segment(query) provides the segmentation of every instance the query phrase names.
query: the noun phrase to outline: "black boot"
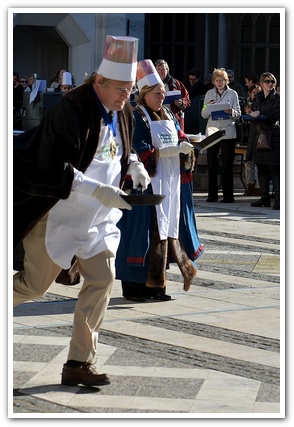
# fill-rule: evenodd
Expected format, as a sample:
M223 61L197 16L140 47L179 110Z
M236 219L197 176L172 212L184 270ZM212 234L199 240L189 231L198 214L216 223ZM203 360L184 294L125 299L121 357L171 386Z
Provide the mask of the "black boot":
M271 202L270 198L265 198L261 197L258 201L251 203L251 206L254 207L260 207L264 206L265 207L269 207L271 206Z
M275 174L272 176L273 190L275 194L275 201L273 207L274 210L280 210L280 178L279 174Z
M171 300L171 296L166 294L166 287L162 288L157 287L151 288L146 287L146 294L147 298L148 298L160 301L169 301Z
M121 281L123 293L123 297L128 300L136 302L145 302L146 300L145 289L146 287L144 283Z
M262 197L258 200L255 202L251 203L252 208L253 207L262 207L262 206L266 207L270 207L271 205L271 200L269 194L269 179L266 171L258 169L258 175L260 187L260 189L262 193Z
M276 210L280 210L280 201L275 200L274 204L272 208L272 209Z

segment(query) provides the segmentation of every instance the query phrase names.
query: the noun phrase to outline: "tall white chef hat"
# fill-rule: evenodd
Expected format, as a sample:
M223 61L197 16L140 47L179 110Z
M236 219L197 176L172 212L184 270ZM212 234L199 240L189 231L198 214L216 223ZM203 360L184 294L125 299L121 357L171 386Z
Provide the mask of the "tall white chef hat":
M109 79L121 81L135 81L136 77L137 64L138 42L139 39L127 36L115 36L107 35L104 54L104 57L98 69L97 73Z
M62 84L60 85L68 85L72 86L72 76L70 72L63 72L62 77Z
M157 71L153 63L150 59L147 59L143 60L138 63L137 74L137 84L139 91L145 86L153 86L160 83L162 84L162 80Z

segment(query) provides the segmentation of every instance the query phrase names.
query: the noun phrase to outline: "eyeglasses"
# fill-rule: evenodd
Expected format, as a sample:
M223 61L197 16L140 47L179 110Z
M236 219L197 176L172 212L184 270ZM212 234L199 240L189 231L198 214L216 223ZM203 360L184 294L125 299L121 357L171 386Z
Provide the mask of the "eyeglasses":
M273 80L264 80L264 83L269 84L271 84L269 83L273 84L276 82Z
M134 88L129 89L120 87L114 87L115 90L121 94L129 94L127 95L131 94L131 93L133 89Z
M21 80L20 83L26 83L27 85L28 81Z

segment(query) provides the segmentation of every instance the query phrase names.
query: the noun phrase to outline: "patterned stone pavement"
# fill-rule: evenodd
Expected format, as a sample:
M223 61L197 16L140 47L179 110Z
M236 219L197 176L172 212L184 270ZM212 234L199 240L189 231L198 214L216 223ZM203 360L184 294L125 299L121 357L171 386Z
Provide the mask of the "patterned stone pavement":
M58 414L62 417L121 418L207 418L211 417L260 418L285 418L284 375L284 265L280 261L280 212L267 208L250 208L251 199L239 196L234 204L205 203L206 195L194 194L198 231L206 251L197 262L199 273L188 293L184 293L179 269L173 264L168 272L167 289L173 300L167 302L133 303L122 298L120 282L115 283L108 311L99 336L99 350L96 365L99 371L109 373L111 384L99 388L67 387L60 384L61 367L66 360L75 303L81 284L69 287L53 283L47 295L37 301L24 304L14 309L10 344L12 364L9 379L9 414L11 418L48 417Z

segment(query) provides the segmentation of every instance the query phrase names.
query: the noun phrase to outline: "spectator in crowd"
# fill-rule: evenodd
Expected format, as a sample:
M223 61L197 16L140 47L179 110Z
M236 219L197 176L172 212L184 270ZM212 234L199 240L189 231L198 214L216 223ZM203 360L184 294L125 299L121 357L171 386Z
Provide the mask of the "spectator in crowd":
M23 89L23 91L24 93L31 92L31 90L28 84L28 77L26 76L24 76L19 79L19 83L22 85Z
M256 166L252 160L246 161L244 166L245 172L246 189L244 195L247 196L261 196L261 192L258 179L258 174L254 172L256 171ZM252 103L254 98L257 93L261 91L261 87L256 84L250 86L249 91L249 96L246 102L244 107L244 111L246 115L250 115L252 107ZM251 125L253 120L244 120L244 142L247 143Z
M212 82L212 73L208 73L205 77L204 82L205 89L205 93L209 90L214 88L214 86Z
M248 97L246 101L244 106L244 110L245 114L250 115L252 108L252 103L254 98L256 94L262 90L259 84L254 84L252 85L251 85L248 91Z
M19 81L19 75L18 73L14 71L13 74L13 115L15 116L19 114L21 109L22 104L22 100L23 88Z
M203 118L208 119L206 129L206 137L221 129L226 131L225 137L219 142L207 149L207 157L209 180L208 197L206 202L214 202L218 201L218 181L217 183L219 160L219 151L221 151L222 168L221 181L223 194L224 198L220 202L227 203L234 203L233 163L235 155L236 133L235 121L240 117L241 111L237 92L232 89L228 86L229 81L227 72L224 68L214 69L212 80L215 88L208 91L205 96L204 103L201 113ZM221 109L222 119L214 112L210 112L207 106L211 104L217 104L219 103L226 103L230 105L230 108L223 111Z
M144 194L162 194L166 196L160 205L152 206L134 206L132 211L126 212L118 224L122 235L116 259L117 278L122 281L123 296L127 299L143 302L147 298L165 301L171 300L171 296L166 294L166 272L169 262L177 262L182 273L185 291L189 289L197 271L194 261L201 255L203 248L199 241L196 225L193 202L192 179L192 169L194 161L194 155L193 146L187 142L187 137L181 129L173 113L163 103L165 95L164 85L151 60L147 59L139 62L137 73L137 84L139 91L138 102L134 112L136 122L133 143L133 147L141 158L151 178L151 183Z
M171 76L169 72L169 67L166 61L162 59L158 59L154 64L158 73L160 76L165 86L166 91L170 91L179 90L181 91L181 98L175 100L173 104L167 106L172 110L175 115L180 125L182 130L184 130L184 114L185 110L189 107L191 103L188 92L186 88L183 83Z
M203 82L202 82L200 76L201 78L200 72L198 69L194 68L190 69L187 73L187 80L186 87L188 91L190 100L192 101L196 96L203 95L206 93L205 87Z
M46 114L41 125L17 137L14 149L14 231L15 247L23 239L25 253L24 270L15 274L13 286L14 305L43 296L62 268L69 268L74 254L77 259L79 270L84 279L77 301L74 316L72 333L67 361L63 366L61 381L63 385L75 386L81 384L87 386L109 384L108 375L97 373L94 367L96 357L99 329L105 315L115 277L115 255L119 243L120 233L116 225L122 215L121 209L132 209L121 196L127 194L121 189L127 174L130 174L135 188L140 184L144 190L148 186L150 179L143 165L131 148L134 121L132 109L128 101L136 76L138 38L107 36L104 57L96 74L86 83L64 94L57 105ZM28 150L31 145L33 150L24 153L24 141ZM108 116L113 111L113 120Z
M257 73L253 72L252 72L245 75L245 85L247 89L247 96L245 92L246 99L247 98L249 97L249 90L252 85L259 85L259 77Z
M13 129L16 130L22 130L21 114L21 110L23 102L23 88L19 81L19 75L15 70L13 73Z
M61 86L63 72L64 72L68 71L65 69L62 69L58 70L55 76L51 79L49 83L49 87L53 88L54 90L55 91L60 92L60 84Z
M277 81L274 75L269 72L264 72L260 78L260 85L263 90L256 94L253 100L251 115L254 119L250 128L246 157L247 161L253 160L257 166L260 188L262 195L260 199L255 202L251 203L252 207L271 207L271 200L269 192L269 187L270 181L272 181L275 198L273 209L280 210L280 96L275 89ZM271 132L270 141L270 149L261 151L257 148L257 141L258 137L262 131Z
M67 71L63 72L61 81L60 90L62 92L66 92L72 89L73 87L72 76L70 72L65 72Z
M243 86L235 80L235 74L233 70L232 69L228 69L225 71L227 71L229 82L229 88L235 90L237 93L239 98L243 98L245 102L245 92Z
M31 91L33 90L33 87L37 79L37 74L35 73L33 73L29 75L28 78L28 86Z
M185 111L184 120L184 128L186 133L191 134L198 134L200 129L200 113L202 105L201 104L203 97L206 92L206 87L200 78L200 70L193 68L188 71L187 76L187 82L186 86L189 93L191 104Z

